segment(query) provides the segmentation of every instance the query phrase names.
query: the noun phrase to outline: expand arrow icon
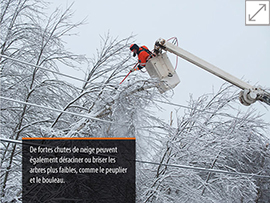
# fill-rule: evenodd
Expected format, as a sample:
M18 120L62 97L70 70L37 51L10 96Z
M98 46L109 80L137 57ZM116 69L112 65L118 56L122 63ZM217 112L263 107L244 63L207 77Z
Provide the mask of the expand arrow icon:
M266 4L258 4L261 5L261 8L251 17L250 13L249 16L249 21L256 21L254 18L263 8L265 12L266 10Z

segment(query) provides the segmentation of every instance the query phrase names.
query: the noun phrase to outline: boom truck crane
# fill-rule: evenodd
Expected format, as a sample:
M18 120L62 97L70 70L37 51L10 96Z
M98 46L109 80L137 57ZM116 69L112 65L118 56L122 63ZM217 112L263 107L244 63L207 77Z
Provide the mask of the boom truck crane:
M239 100L243 105L248 106L252 104L257 101L261 101L269 105L270 105L270 94L264 90L258 87L255 87L241 80L217 67L203 60L196 56L173 44L169 42L164 39L160 38L155 43L154 48L154 52L156 56L152 58L147 62L145 67L150 76L150 77L159 79L158 90L162 93L177 86L180 82L179 78L168 57L166 53L167 51L172 53L213 74L234 85L241 89L239 96Z

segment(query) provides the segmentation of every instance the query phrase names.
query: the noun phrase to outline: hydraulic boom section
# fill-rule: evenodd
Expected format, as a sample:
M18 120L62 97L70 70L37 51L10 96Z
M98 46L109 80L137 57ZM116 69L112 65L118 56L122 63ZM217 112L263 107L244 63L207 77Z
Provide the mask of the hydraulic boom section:
M163 39L160 39L155 42L154 52L158 55L162 53L162 50L168 51L182 58L203 69L213 74L234 85L243 90L240 92L239 99L242 104L247 106L257 101L258 100L264 102L269 105L270 105L270 94L260 88L254 87L251 85L226 72L219 68L190 53L171 43Z

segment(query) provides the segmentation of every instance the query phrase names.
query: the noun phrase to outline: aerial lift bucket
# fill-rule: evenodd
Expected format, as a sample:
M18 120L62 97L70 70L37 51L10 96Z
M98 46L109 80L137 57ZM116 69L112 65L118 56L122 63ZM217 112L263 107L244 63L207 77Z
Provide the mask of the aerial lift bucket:
M180 80L168 57L165 51L164 53L152 58L147 62L145 67L147 71L151 78L155 78L159 80L158 87L160 93L164 93L168 90L172 89L180 83Z

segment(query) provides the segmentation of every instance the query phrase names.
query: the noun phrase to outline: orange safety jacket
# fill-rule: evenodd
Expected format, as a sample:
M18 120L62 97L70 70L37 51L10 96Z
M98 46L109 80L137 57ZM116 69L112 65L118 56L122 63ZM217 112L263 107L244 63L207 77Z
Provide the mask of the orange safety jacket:
M151 58L152 58L152 52L145 46L141 46L137 52L138 57L138 61L139 65L133 70L139 70L143 68L144 67L145 67L147 61Z

